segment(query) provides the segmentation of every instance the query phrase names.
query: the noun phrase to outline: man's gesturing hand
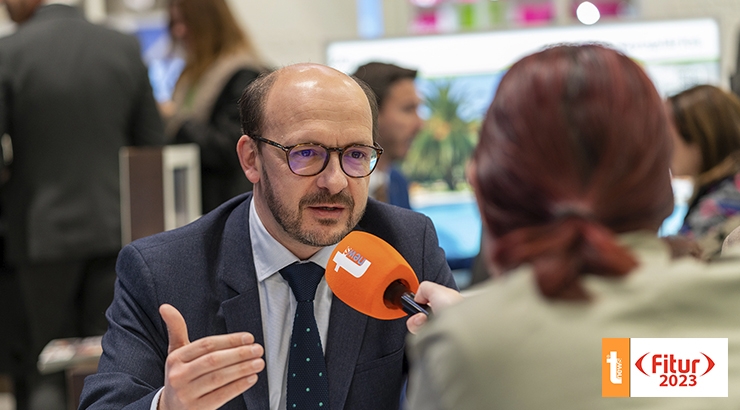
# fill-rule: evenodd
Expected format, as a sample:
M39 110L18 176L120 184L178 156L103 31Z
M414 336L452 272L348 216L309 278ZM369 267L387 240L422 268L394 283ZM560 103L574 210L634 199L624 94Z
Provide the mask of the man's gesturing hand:
M245 332L205 337L191 343L188 338L186 322L178 310L169 304L163 304L159 310L161 316L166 323L169 337L168 355L165 367L165 385L158 404L158 410L203 409L216 409L253 386L257 381L257 374L264 369L263 348L259 344L255 344L253 335Z

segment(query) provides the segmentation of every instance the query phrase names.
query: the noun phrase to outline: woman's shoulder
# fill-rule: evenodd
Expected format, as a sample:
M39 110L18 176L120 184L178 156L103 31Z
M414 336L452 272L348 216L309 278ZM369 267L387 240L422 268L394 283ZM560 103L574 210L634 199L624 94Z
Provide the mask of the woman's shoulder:
M473 339L493 328L499 339L504 334L524 334L530 329L556 334L559 328L606 329L619 323L626 324L631 320L648 324L652 318L679 323L686 319L686 326L707 326L703 316L718 309L728 313L740 309L740 252L707 262L691 257L672 259L664 251L652 258L641 258L641 265L624 277L618 278L589 275L582 278L590 300L576 302L547 299L538 292L535 275L528 266L463 291L466 297L464 302L445 310L431 321L430 331L441 331L459 338L467 334Z

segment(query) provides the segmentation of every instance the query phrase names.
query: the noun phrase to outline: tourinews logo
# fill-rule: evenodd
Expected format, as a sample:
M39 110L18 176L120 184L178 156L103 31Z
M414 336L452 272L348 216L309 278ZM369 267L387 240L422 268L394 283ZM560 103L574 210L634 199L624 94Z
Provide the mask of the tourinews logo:
M349 273L356 278L359 278L365 274L371 264L371 262L364 257L358 252L348 246L344 252L336 252L333 260L336 264L334 269L337 273L340 267L344 268Z
M602 338L602 397L728 397L728 338Z

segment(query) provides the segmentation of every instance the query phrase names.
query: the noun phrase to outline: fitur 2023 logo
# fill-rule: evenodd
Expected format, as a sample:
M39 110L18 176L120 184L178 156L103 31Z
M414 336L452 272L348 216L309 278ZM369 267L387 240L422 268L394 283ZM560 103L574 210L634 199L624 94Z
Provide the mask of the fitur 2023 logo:
M728 397L728 338L603 338L602 343L602 397Z

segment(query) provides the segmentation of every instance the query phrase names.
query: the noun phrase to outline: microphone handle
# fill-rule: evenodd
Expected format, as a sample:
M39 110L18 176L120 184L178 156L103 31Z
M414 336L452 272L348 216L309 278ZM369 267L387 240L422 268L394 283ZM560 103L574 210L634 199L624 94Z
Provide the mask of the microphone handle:
M420 304L414 301L415 294L409 291L403 293L400 299L401 305L403 311L410 315L414 315L418 313L423 313L429 317L431 310L429 306L425 304Z

